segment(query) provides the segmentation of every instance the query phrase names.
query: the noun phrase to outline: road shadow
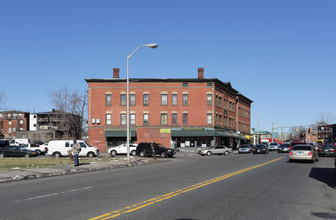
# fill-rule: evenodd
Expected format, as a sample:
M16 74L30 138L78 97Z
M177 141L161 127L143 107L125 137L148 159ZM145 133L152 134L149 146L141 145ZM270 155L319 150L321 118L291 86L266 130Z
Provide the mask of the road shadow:
M336 213L328 213L316 212L312 212L311 215L324 219L336 219Z
M313 167L310 172L309 177L310 177L317 180L327 184L330 187L335 188L336 186L336 176L335 169L333 168L325 168Z

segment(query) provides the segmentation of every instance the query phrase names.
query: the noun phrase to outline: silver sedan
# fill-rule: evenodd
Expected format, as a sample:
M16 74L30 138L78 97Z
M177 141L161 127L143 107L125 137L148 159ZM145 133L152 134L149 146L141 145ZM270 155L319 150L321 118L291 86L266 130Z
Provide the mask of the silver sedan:
M232 153L232 149L227 147L223 145L217 145L217 146L204 150L198 152L201 156L208 155L206 156L211 156L212 154L216 154L223 155L221 154L228 155L230 153Z
M307 160L313 162L318 161L318 153L315 151L313 146L311 145L295 145L289 152L289 162L291 162L295 160Z

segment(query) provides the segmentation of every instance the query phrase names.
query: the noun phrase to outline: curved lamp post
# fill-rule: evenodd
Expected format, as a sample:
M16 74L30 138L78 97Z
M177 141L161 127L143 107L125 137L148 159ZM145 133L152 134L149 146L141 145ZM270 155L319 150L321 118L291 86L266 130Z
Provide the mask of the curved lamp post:
M127 158L128 164L130 161L130 119L130 111L129 94L129 60L135 52L139 50L142 47L149 47L154 49L158 47L158 44L154 43L150 43L152 44L148 44L142 45L138 47L128 56L127 57L127 99L126 97L127 103L127 114L126 118L127 128L127 138L126 142L127 148Z

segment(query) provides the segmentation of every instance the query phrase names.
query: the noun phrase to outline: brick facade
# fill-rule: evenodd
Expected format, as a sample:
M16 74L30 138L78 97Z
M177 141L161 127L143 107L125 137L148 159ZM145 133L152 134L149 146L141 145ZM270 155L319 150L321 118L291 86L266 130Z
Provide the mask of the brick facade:
M129 89L130 93L130 129L136 131L136 137L132 137L131 142L159 142L167 147L171 146L172 137L169 129L173 128L182 129L223 129L233 132L237 132L239 128L242 133L250 133L250 112L252 101L242 95L232 87L230 83L224 83L216 79L204 79L204 68L198 68L198 78L194 79L130 79ZM119 69L114 68L114 79L86 79L88 86L88 121L89 143L100 148L101 151L105 151L110 145L114 145L118 142L125 142L125 137L106 137L105 135L108 130L126 130L126 79L119 79Z
M20 131L27 131L29 128L29 113L18 111L3 111L1 112L0 113L0 127L3 138L9 139L16 138L17 136L17 132Z

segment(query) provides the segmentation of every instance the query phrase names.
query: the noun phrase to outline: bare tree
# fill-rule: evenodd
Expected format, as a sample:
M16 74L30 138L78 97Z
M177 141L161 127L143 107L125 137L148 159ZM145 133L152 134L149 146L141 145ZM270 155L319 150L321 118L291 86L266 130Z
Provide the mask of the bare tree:
M84 128L86 120L85 119L85 115L87 103L87 97L86 92L80 94L77 90L73 92L69 91L68 87L64 87L60 89L52 92L50 94L51 101L55 108L59 111L64 122L64 126L68 137L81 138Z
M87 103L87 94L85 90L85 92L81 94L76 90L76 91L71 94L70 99L70 106L69 104L70 109L69 109L71 113L77 116L79 116L79 120L78 122L77 118L71 118L71 123L73 123L75 128L74 133L76 137L81 137L85 128L86 120L85 115ZM76 123L78 123L78 127L77 125Z
M329 113L325 115L323 112L320 116L320 119L316 121L315 122L316 127L322 125L332 124L335 123L335 118L332 117Z
M3 104L4 104L6 100L6 96L5 93L0 93L0 110Z

